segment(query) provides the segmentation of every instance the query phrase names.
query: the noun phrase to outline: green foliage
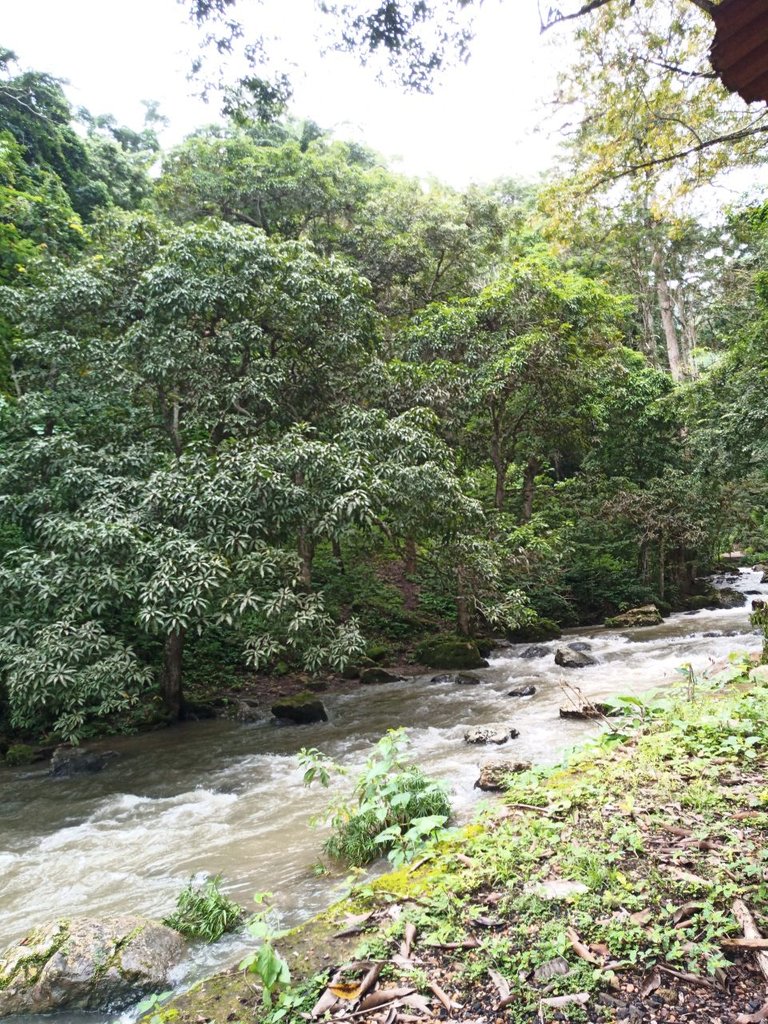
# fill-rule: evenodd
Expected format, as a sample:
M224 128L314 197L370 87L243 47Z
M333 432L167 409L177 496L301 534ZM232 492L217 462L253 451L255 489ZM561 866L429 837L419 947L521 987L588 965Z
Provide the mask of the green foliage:
M275 948L274 941L282 934L275 930L273 919L268 907L264 908L252 917L248 925L248 932L260 941L259 949L245 958L240 964L240 968L256 975L261 981L263 993L263 1003L266 1008L272 1008L275 995L279 996L277 1006L267 1018L272 1021L280 1021L293 1005L289 993L282 991L290 986L291 978L289 967L286 961ZM261 893L255 895L254 899L257 904L264 905L269 894Z
M11 744L5 753L4 759L6 764L11 767L23 766L32 763L35 759L35 752L33 748L24 744Z
M220 890L221 876L217 875L201 885L195 885L192 879L178 895L175 912L162 922L189 938L201 939L207 942L215 942L224 934L235 929L241 924L244 912L242 907L224 895Z
M450 815L450 807L444 787L428 777L418 768L404 760L408 740L404 729L389 731L377 744L357 778L350 799L342 799L331 805L325 816L332 828L332 834L323 846L332 858L356 866L364 865L387 852L391 863L398 865L415 857L426 844L439 837ZM300 763L305 770L304 783L309 786L316 779L326 786L330 783L330 773L340 769L317 750L300 751Z

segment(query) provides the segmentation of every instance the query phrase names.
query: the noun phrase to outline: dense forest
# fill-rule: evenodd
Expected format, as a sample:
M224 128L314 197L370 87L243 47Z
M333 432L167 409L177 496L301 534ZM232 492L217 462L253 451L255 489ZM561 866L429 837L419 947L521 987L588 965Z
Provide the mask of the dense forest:
M0 732L76 739L165 715L184 716L189 694L230 692L250 673L319 675L412 658L429 639L543 638L651 602L664 612L712 600L699 579L736 545L756 559L768 549L768 367L763 339L768 315L768 207L755 198L724 208L710 188L723 170L762 162L761 135L743 131L744 112L715 79L680 78L701 63L706 19L695 6L671 3L667 35L654 34L649 4L628 5L631 32L608 7L579 30L577 63L562 82L558 104L579 109L558 170L537 183L508 180L461 190L395 173L377 154L277 109L239 102L226 122L202 127L170 151L158 145L162 114L150 103L141 131L72 107L60 81L2 51L0 68ZM690 155L684 141L696 132L725 140ZM610 96L612 117L595 118Z

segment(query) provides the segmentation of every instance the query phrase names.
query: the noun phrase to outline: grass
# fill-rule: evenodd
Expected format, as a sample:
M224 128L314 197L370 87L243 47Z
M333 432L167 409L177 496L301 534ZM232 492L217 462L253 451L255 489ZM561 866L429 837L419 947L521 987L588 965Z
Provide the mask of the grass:
M224 895L220 890L221 876L215 876L200 886L196 886L191 880L178 896L175 912L162 922L189 938L201 939L207 942L214 942L227 932L234 930L242 921L244 912L241 906Z

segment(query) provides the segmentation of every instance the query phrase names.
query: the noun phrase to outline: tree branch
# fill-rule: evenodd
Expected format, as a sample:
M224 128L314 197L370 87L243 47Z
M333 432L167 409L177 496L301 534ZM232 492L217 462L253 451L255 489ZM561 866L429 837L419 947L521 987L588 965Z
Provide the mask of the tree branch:
M735 142L761 134L768 133L768 125L761 125L753 128L743 129L704 140L693 146L662 157L653 158L634 164L630 164L612 174L603 175L598 184L593 187L598 187L608 181L615 181L641 170L650 169L651 167L669 164L693 154L704 151L713 146L724 143Z
M540 13L540 32L544 32L556 25L567 21L580 18L613 2L613 0L590 0L577 10L569 14L563 14L558 10L550 8L546 22ZM717 5L711 0L688 0L693 4L708 15L712 17Z

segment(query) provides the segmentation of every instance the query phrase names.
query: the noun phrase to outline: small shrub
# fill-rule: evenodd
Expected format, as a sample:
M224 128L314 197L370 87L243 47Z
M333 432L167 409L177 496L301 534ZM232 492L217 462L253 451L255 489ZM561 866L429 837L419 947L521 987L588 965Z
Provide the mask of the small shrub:
M215 942L226 932L234 930L242 920L244 911L241 906L224 895L220 890L221 876L217 875L198 887L191 880L178 896L175 913L164 919L163 923L189 938L198 938L208 942Z
M439 836L450 815L450 806L444 786L424 774L417 766L405 762L404 753L408 740L404 729L389 731L378 743L355 784L351 802L343 801L331 806L326 816L334 831L323 847L331 857L354 866L362 866L386 853L396 866L411 859L430 841ZM344 771L317 750L303 750L300 755L307 785L316 779L328 786L331 771Z
M35 759L35 752L33 748L24 744L16 744L10 746L5 755L6 764L11 767L27 765L31 764Z

